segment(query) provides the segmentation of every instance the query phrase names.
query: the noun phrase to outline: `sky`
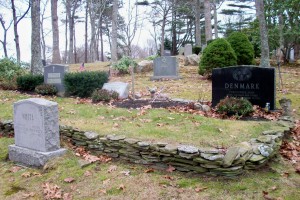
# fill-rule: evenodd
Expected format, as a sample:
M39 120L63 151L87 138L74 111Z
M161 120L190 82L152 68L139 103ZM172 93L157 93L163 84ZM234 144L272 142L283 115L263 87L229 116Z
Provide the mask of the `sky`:
M22 19L18 25L18 30L20 41L21 56L21 60L25 62L30 62L31 56L31 26L30 11L26 18ZM143 6L139 6L139 12L145 15L144 19L141 21L142 25L142 28L138 30L135 38L134 43L144 48L147 44L147 41L152 39L150 32L152 30L152 26L146 18L147 8ZM65 46L65 26L60 20L65 18L64 10L64 6L61 0L59 0L58 11L59 21L60 39L60 50L64 52ZM46 8L45 17L44 27L45 33L49 33L46 39L46 45L52 46L51 18L50 0L49 0ZM9 57L16 57L15 48L13 26L11 26L8 32L7 37L7 43L8 53ZM76 26L76 37L77 47L83 45L84 45L84 23L77 23ZM3 16L7 24L12 19L12 15L11 10L5 9L0 6L0 12ZM135 0L124 0L124 7L119 10L120 14L125 17L125 21L127 19L128 7L128 2L131 1L133 6ZM108 42L104 46L104 52L110 52ZM4 57L3 47L1 43L0 50L0 58ZM17 5L17 7L21 7L24 11L26 8L26 4L22 4L22 6ZM3 40L3 31L1 28L0 33L0 39ZM51 57L51 52L47 52L47 57ZM16 0L16 4L17 3L22 0ZM41 13L43 8L41 4ZM107 41L107 37L103 39ZM81 14L84 15L84 10ZM223 7L227 5L224 4ZM45 0L42 1L45 2Z

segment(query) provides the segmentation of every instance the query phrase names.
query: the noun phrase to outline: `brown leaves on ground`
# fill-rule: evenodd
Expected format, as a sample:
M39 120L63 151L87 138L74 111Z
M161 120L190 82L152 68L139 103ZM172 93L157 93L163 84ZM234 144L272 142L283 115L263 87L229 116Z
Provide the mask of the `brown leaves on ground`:
M87 151L86 151L84 147L76 147L75 150L75 155L79 157L81 157L85 160L90 162L91 163L99 161L102 162L106 163L112 160L112 158L109 158L111 157L100 155L102 156L96 156L92 155Z
M21 170L23 168L18 166L14 166L10 168L9 171L13 173L15 173Z
M64 181L64 182L69 183L71 183L75 181L76 180L72 177L67 177L69 178L65 178Z
M166 170L166 171L171 173L172 172L176 170L173 166L169 165L167 169Z
M291 132L291 138L292 140L287 141L283 141L280 151L281 155L291 161L295 168L296 173L300 173L300 121L298 120L295 124L295 126Z
M46 182L47 183L43 183L43 185L42 185L44 197L46 200L51 199L61 199L62 197L62 191L58 185L57 187L57 185Z
M196 192L198 193L203 191L209 188L207 187L197 187L196 189L195 187L195 192Z
M272 197L268 194L270 193L266 191L262 191L263 195L263 198L266 200L282 200L284 199L280 197L278 198Z
M154 169L153 168L149 168L143 171L146 173L153 173L154 171Z

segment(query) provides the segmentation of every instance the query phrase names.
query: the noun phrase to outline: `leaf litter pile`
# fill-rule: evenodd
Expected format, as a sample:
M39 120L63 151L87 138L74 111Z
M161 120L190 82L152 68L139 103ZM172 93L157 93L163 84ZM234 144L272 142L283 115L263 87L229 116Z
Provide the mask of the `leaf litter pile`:
M281 146L280 152L282 156L290 160L295 168L296 172L300 174L300 121L298 120L295 125L291 133L290 139L288 140L284 140Z

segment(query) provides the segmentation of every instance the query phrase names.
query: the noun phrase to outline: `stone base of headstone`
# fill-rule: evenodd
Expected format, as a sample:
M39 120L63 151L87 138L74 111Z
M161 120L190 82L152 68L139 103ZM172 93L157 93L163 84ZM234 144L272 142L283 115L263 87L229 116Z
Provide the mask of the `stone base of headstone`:
M14 145L10 145L9 148L9 158L10 160L19 164L24 165L30 167L40 167L44 166L49 159L61 156L66 153L66 149L61 148L55 151L46 152L42 152L33 150L26 148L21 147Z
M156 80L164 80L162 79L169 80L177 80L183 78L179 76L152 76L154 77L150 77L150 79L151 81Z

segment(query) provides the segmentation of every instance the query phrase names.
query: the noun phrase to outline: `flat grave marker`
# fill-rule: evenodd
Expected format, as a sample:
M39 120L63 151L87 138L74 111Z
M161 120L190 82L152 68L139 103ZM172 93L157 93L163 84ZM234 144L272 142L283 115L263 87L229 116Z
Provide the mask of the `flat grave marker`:
M150 78L152 79L150 80L168 79L178 79L182 78L178 75L178 62L176 57L168 56L170 57L159 57L154 60L154 76Z

